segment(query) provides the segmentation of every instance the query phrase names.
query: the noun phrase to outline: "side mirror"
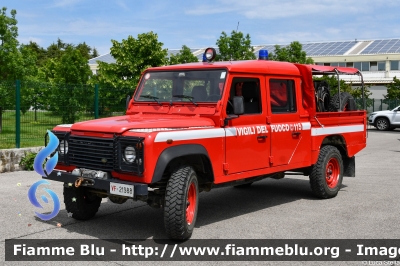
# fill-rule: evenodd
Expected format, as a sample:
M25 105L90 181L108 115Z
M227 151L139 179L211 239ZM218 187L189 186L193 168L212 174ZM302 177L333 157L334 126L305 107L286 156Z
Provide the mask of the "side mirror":
M239 115L244 114L244 98L241 96L235 96L233 99L233 108L234 114Z
M130 99L130 95L128 95L126 99L126 110L127 110L129 105Z

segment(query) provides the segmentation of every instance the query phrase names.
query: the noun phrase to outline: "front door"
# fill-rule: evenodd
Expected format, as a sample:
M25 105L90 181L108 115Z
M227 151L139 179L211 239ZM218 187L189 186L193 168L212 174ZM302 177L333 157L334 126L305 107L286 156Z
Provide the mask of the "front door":
M230 99L234 96L242 96L244 100L245 110L244 114L229 121L229 126L225 127L226 136L225 173L229 175L232 174L269 167L268 157L270 148L270 135L266 120L265 110L263 110L262 99L265 93L260 88L261 82L260 78L248 76L240 76L232 79L230 89L231 90ZM231 115L233 109L229 102L226 111L228 115Z

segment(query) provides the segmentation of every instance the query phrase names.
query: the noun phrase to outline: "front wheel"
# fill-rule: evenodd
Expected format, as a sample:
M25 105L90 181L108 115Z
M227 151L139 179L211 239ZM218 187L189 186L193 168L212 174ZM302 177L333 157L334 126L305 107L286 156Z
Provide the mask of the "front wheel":
M77 188L73 187L67 187L64 184L64 191L63 191L66 210L68 213L72 213L72 217L78 220L87 220L93 217L97 212L102 200L103 199L87 191L86 187L81 187Z
M335 197L340 189L342 183L343 175L343 162L341 154L337 148L333 146L328 145L321 148L318 160L315 165L312 166L310 177L310 183L312 191L316 196L324 199L329 198Z
M375 123L377 129L381 131L384 131L389 130L390 126L390 124L388 120L388 119L381 117L382 118L377 118L376 122Z
M196 220L198 207L198 192L199 194L197 175L191 166L184 166L179 168L172 173L167 185L165 197L164 216L164 224L168 238L176 240L184 240L189 238L192 234Z

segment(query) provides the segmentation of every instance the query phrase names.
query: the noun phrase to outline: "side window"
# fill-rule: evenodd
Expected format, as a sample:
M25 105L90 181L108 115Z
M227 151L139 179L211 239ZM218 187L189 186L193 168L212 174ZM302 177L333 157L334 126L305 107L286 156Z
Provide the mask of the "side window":
M234 96L242 96L244 100L244 114L257 114L261 113L262 108L261 107L260 84L259 79L253 78L233 78L232 85L230 89L230 95L229 99L230 103L228 103L227 110L227 114L233 114L232 100Z
M292 80L271 79L269 83L270 93L270 97L271 107L272 113L289 113L297 111L296 100L295 95L296 97L295 90L294 81Z

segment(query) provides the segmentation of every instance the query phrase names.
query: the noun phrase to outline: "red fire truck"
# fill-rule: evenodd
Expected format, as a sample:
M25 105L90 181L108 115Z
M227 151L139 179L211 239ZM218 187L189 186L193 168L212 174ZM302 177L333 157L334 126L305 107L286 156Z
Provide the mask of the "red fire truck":
M67 211L76 219L85 220L95 216L102 199L108 197L110 201L120 204L130 199L147 202L151 206L163 209L166 234L171 239L185 240L191 236L195 225L198 209L199 193L227 185L243 188L250 186L253 182L266 178L281 178L289 174L309 176L311 190L318 198L331 198L336 196L342 184L343 176L355 176L355 155L366 146L366 112L357 108L353 98L347 93L338 91L335 95L330 95L330 89L326 81L314 81L313 76L336 75L358 75L362 83L361 72L352 68L296 64L266 60L266 51L261 51L259 60L213 62L215 50L211 47L205 51L205 62L149 68L143 74L132 99L127 100L126 115L57 126L51 131L59 139L58 164L53 172L42 178L64 182L64 200Z

